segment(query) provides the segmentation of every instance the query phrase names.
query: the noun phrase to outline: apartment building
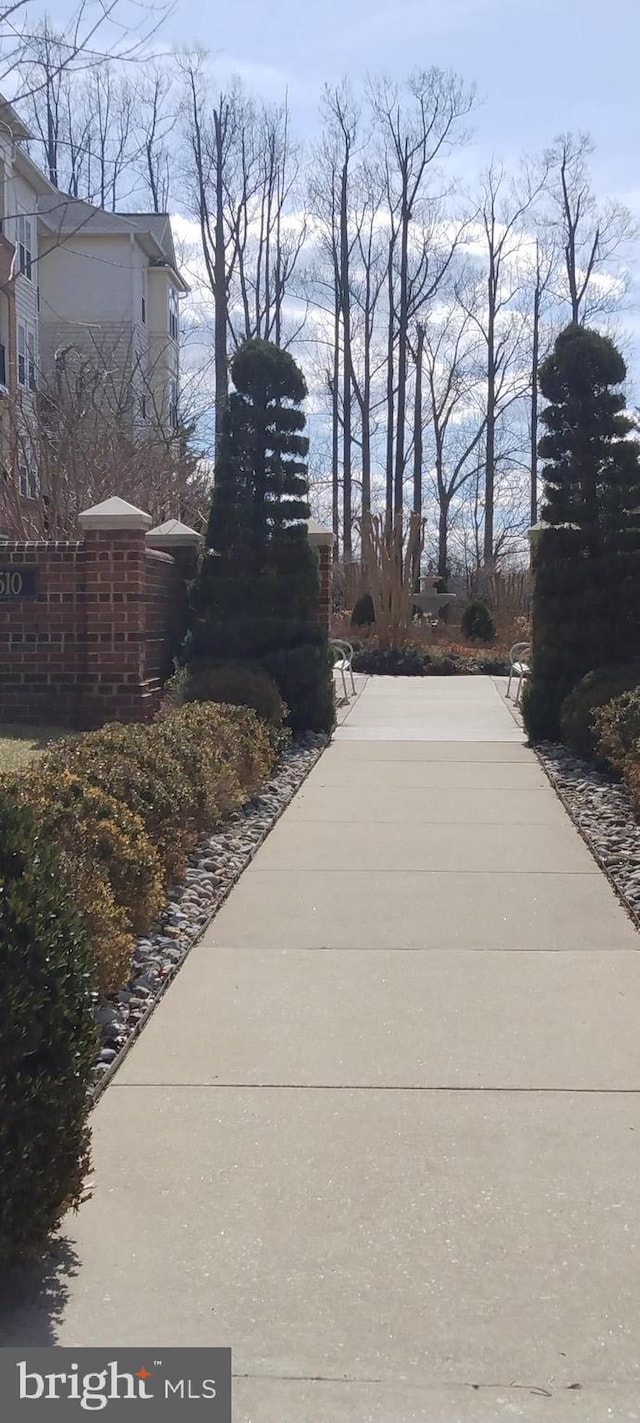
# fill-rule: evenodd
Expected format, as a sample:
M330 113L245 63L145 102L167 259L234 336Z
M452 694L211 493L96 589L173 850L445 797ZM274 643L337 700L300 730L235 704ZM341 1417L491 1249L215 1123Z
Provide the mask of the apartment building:
M177 427L179 400L179 299L188 289L178 271L169 216L109 213L55 192L38 201L39 349L42 373L51 376L69 364L88 362L104 375L107 399L121 407L124 417L137 422L155 422L170 432Z
M13 483L21 501L40 498L39 473L30 451L29 430L40 385L54 391L58 382L92 368L104 389L104 399L138 430L157 428L169 436L179 424L179 372L180 299L189 290L178 269L169 216L162 214L113 214L57 191L26 152L29 133L12 106L0 98L0 453L5 490ZM0 535L11 532L8 501L0 486Z

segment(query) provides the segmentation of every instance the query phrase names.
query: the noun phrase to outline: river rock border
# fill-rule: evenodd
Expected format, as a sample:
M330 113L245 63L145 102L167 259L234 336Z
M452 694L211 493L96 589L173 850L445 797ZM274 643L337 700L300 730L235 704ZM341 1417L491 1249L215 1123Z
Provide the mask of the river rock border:
M628 793L622 785L561 745L554 743L543 743L533 747L546 774L572 820L637 927L640 928L640 825L636 819Z
M226 899L239 878L329 743L327 735L310 733L295 739L279 758L273 775L260 791L224 822L219 831L205 838L191 858L183 885L170 891L169 901L150 934L137 939L132 961L133 969L129 982L96 1008L102 1042L96 1064L91 1094L94 1102L104 1089L188 955Z

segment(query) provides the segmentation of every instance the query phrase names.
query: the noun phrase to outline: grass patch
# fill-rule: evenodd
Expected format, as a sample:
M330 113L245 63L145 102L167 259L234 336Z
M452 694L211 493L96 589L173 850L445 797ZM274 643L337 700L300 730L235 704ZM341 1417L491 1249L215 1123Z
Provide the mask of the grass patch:
M19 770L26 766L36 757L44 751L49 744L69 734L68 730L55 727L28 727L10 724L4 725L0 724L0 774L9 771Z

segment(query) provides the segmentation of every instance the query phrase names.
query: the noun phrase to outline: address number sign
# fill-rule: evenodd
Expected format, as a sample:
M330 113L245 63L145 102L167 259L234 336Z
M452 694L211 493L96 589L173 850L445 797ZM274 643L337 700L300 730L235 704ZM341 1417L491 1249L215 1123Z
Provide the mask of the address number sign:
M0 600L7 600L33 597L37 592L37 572L34 567L20 568L0 568Z

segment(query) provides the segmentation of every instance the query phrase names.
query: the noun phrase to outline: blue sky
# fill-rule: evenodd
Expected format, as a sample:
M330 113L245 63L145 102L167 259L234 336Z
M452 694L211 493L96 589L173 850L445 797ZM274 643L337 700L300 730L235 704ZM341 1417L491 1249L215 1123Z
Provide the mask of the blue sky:
M625 199L640 213L640 0L438 0L400 0L394 5L387 0L238 0L206 6L199 0L180 0L162 36L184 46L197 42L217 55L221 78L234 71L242 74L251 87L276 98L287 88L299 133L312 133L317 121L317 103L323 84L348 75L355 83L370 73L387 72L400 79L415 67L450 66L478 86L480 104L474 117L473 167L477 167L494 154L510 163L524 150L534 152L546 146L561 129L589 128L598 146L592 169L598 191Z

